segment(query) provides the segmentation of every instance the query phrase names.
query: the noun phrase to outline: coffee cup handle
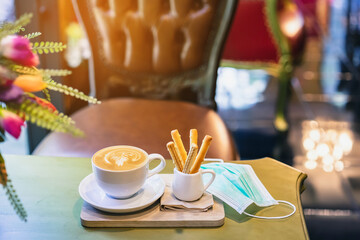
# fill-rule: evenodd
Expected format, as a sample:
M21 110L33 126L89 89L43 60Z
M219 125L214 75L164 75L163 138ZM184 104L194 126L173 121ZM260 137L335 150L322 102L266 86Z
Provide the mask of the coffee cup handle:
M208 169L206 170L202 170L201 173L202 175L208 173L209 173L213 176L212 177L204 187L204 191L212 184L215 179L216 175L216 173L212 170Z
M151 170L149 170L147 178L148 178L158 173L164 169L166 165L166 161L165 161L164 157L159 154L150 154L149 157L149 163L154 160L157 159L161 160L160 164L153 169Z

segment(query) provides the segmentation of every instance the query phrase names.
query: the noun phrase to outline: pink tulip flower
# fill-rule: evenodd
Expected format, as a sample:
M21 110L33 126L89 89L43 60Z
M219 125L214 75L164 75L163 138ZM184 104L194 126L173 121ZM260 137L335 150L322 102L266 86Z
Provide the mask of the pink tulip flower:
M15 138L18 139L21 133L21 127L24 126L24 120L14 113L10 112L6 110L1 110L0 113L0 127L2 128L11 135Z
M31 51L31 48L29 40L20 36L14 35L10 35L5 37L0 41L0 55L2 55L18 64L31 67L32 66L37 66L39 63L39 59L37 55Z

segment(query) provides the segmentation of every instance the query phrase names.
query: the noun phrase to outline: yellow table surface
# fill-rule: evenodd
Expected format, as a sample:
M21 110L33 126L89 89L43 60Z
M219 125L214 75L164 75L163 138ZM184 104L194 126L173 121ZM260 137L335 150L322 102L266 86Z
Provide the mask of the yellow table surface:
M78 186L81 180L91 172L91 163L89 158L75 158L28 156L4 155L9 176L12 180L15 188L28 214L28 222L22 222L15 213L6 198L5 192L0 190L0 239L38 239L160 239L208 239L309 239L303 215L300 199L300 194L306 174L296 169L269 158L245 161L236 161L238 163L251 165L262 182L275 199L291 201L297 208L296 213L287 219L269 220L256 219L241 215L225 204L225 223L222 227L212 228L84 228L80 223L80 213L83 202L78 193ZM261 209L251 206L246 211L260 215L274 216L289 213L291 209L283 205ZM162 173L171 173L173 166L172 162L167 159L167 166Z

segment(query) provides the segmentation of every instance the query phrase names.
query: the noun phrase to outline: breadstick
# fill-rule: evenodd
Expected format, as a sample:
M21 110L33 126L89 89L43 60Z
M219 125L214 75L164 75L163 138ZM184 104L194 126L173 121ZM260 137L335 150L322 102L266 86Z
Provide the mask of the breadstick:
M190 132L190 149L192 145L192 144L196 144L197 145L198 134L197 129L191 129Z
M177 150L175 146L174 142L170 142L168 143L167 144L167 148L170 154L174 164L178 171L182 172L183 168L182 162L181 161Z
M183 143L181 139L181 137L177 129L172 131L171 132L172 138L174 142L176 147L179 151L181 162L182 160L182 162L183 167L187 158L187 153L184 147Z
M207 152L209 147L212 140L212 137L208 135L206 135L202 142L202 144L193 166L191 169L190 174L197 173L200 168L201 164L203 161Z
M188 174L190 173L190 170L194 162L197 155L198 147L195 143L191 144L191 149L190 147L189 153L182 172Z

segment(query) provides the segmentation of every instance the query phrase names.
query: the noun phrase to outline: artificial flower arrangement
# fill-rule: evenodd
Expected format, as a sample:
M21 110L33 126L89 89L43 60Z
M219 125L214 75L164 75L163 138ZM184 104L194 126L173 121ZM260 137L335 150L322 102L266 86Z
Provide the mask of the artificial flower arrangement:
M25 125L25 121L31 122L39 126L50 130L73 134L75 136L80 136L84 134L75 125L74 121L69 117L59 112L50 101L50 94L49 90L57 91L93 103L101 103L96 99L86 95L78 90L61 84L56 82L51 78L54 76L65 76L72 73L67 70L41 69L37 68L39 61L38 54L44 54L60 52L67 47L61 43L53 42L37 42L31 43L30 40L42 34L38 32L32 33L22 36L18 35L31 20L32 14L25 14L16 21L12 23L6 22L0 24L0 142L5 141L5 132L15 138L19 137L22 129ZM27 214L7 174L4 159L0 151L0 185L2 185L9 200L14 209L20 218L26 221ZM35 95L34 92L42 92L45 97L41 98Z

